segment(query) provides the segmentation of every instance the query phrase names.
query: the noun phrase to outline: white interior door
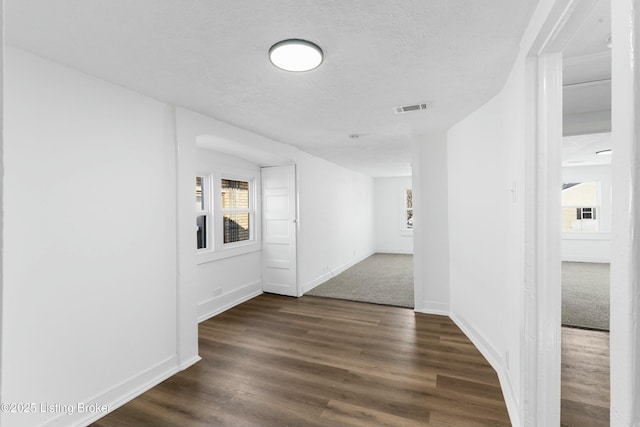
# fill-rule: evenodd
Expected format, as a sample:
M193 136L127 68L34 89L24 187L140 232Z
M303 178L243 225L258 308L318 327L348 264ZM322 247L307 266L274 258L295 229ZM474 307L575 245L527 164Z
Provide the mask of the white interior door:
M288 296L298 296L296 264L296 195L295 164L286 166L268 167L262 168L262 200L263 260L263 291Z

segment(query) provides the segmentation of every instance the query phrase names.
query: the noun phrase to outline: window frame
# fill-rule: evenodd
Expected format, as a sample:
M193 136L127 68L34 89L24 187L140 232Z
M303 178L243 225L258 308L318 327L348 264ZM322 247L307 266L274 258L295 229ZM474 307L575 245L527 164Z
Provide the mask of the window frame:
M261 251L261 226L260 179L260 170L240 169L232 173L217 171L212 171L205 174L200 173L195 176L206 175L209 181L210 211L208 226L208 236L210 244L207 249L197 250L196 254L197 264L202 264L222 259ZM222 194L222 179L249 182L249 204L251 212L249 216L250 220L250 239L238 242L224 243L223 229Z
M210 174L202 173L197 173L195 179L195 183L199 177L201 180L201 194L202 204L201 202L202 209L195 209L196 230L197 228L197 219L201 216L205 216L205 246L202 248L198 248L196 243L196 251L199 253L211 250L213 246L212 229L211 225L212 213L213 210L211 204L211 178ZM196 187L196 195L197 193L197 185Z
M220 233L222 237L221 241L224 248L231 248L249 245L255 240L255 227L256 223L255 218L256 192L255 187L255 180L248 177L240 177L236 175L225 174L221 174L217 187L219 188L220 192L218 200L220 201L219 212L220 220ZM224 208L221 206L222 194L222 180L228 180L248 183L248 195L249 208ZM225 243L224 240L224 214L245 213L249 214L249 239L240 241Z
M400 236L413 236L413 227L407 227L407 212L410 210L414 213L413 202L413 193L412 196L412 207L410 208L407 205L407 192L409 191L413 192L412 187L403 187L400 193ZM416 218L413 215L412 218Z

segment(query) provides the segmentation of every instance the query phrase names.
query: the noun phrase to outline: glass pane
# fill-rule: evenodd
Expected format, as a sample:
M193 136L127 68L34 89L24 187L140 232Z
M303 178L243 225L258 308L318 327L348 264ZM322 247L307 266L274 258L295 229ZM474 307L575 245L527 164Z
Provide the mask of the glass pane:
M411 189L407 189L406 192L406 208L411 209L412 209L412 191Z
M413 226L413 214L412 209L408 209L406 212L406 224L407 228L412 228Z
M206 249L207 247L206 218L205 214L196 218L197 234L197 249Z
M249 209L249 183L245 181L241 181L222 179L221 183L222 185L222 209Z
M203 177L196 177L196 211L203 211L204 209L203 187Z
M233 214L225 214L224 216L223 227L224 243L230 243L249 240L250 236L249 223L249 213L235 213Z

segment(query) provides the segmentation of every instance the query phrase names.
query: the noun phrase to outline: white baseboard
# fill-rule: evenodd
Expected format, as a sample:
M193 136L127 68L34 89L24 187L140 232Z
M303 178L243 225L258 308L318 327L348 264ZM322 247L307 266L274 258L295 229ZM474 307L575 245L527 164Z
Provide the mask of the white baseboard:
M457 316L451 312L450 317L453 321L465 334L472 342L485 358L497 373L505 401L512 426L517 427L521 426L519 402L512 385L506 362L504 358L499 353L489 342L486 338L461 317Z
M64 412L40 425L43 427L82 426L86 426L94 422L162 382L176 373L180 370L177 366L177 357L174 355L160 362L143 372L130 378L95 396L83 402L86 409L91 405L96 405L100 407L106 406L106 412L95 411L91 412L80 412L76 406L74 411Z
M378 249L374 252L376 253L387 254L400 254L413 255L413 250L409 250L389 249Z
M203 359L198 355L197 355L179 365L178 368L179 371L182 371L188 368Z
M258 280L240 287L230 292L223 294L202 302L198 304L198 322L202 322L223 312L235 306L253 298L263 293L262 288L262 281Z
M414 311L426 314L440 315L445 316L449 316L450 313L449 304L445 303L423 300L419 306L415 307Z
M301 291L300 296L320 285L327 281L333 277L343 272L349 268L362 261L374 254L373 251L362 256L354 258L346 263L342 265L330 270L316 278L302 285L300 288Z

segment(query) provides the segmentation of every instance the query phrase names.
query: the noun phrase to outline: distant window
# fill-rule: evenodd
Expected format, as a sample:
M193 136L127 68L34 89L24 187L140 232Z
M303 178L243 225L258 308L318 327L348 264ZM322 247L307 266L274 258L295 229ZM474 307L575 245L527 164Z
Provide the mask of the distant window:
M599 231L599 217L598 213L600 204L599 197L599 182L581 182L577 183L564 183L562 189L562 232L595 232Z
M208 231L208 225L210 218L210 207L208 183L207 177L203 176L197 176L196 179L196 227L197 249L207 249L209 240Z
M221 179L221 212L223 216L223 243L226 244L245 241L252 239L254 215L252 203L252 183L249 181L226 179Z
M405 204L404 208L405 212L405 221L406 221L405 225L407 229L413 229L413 217L412 194L412 189L407 189L405 192Z

